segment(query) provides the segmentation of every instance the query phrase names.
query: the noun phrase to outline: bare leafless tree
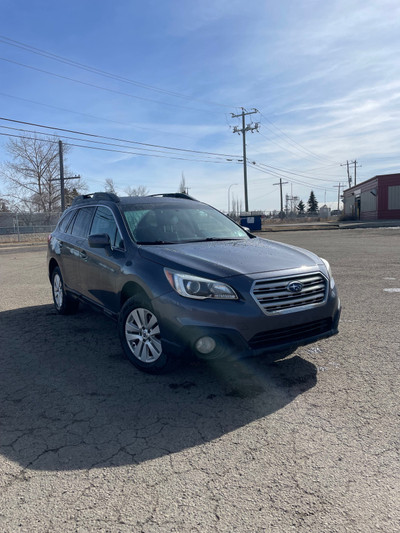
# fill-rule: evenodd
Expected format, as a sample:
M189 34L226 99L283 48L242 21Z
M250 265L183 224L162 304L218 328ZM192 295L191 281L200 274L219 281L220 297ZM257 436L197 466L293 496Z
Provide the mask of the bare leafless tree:
M178 193L184 193L188 194L188 189L186 185L186 182L185 177L183 171L182 174L181 181L179 186Z
M150 193L149 192L146 186L140 185L136 187L133 187L129 186L124 189L124 191L127 195L128 196L146 196Z
M243 211L243 204L242 200L236 199L233 196L231 212L228 214L234 218L235 217L239 217L241 212Z
M116 187L113 178L106 178L104 187L106 192L110 193L117 194L116 189Z
M58 140L53 137L38 137L33 135L14 139L10 138L6 146L7 151L12 158L0 166L0 177L6 184L8 191L7 197L21 208L31 212L50 212L60 210L61 196L59 165ZM67 182L66 190L81 190L85 188L81 177ZM68 145L64 145L64 154L68 153L69 149ZM70 174L64 164L65 177Z

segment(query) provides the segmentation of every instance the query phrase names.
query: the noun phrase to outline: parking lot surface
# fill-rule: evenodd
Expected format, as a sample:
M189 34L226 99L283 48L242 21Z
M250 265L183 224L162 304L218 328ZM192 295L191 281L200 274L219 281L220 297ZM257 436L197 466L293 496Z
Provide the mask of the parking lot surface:
M330 261L343 305L340 335L297 350L285 359L273 362L263 357L228 365L193 362L164 377L141 374L123 358L114 321L83 306L77 316L57 316L51 302L51 289L47 278L45 246L0 246L0 531L5 532L282 532L379 532L392 533L400 531L399 391L400 228L270 233L267 237L308 248Z

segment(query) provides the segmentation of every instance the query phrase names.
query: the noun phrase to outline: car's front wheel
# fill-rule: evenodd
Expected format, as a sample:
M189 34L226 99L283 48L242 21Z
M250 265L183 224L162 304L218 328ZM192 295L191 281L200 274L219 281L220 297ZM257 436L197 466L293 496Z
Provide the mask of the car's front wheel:
M71 314L75 313L78 309L79 301L66 293L62 276L59 267L55 267L53 271L51 277L52 291L54 304L56 309L59 314Z
M163 373L171 369L175 362L175 359L163 349L159 323L158 319L154 312L150 303L143 298L139 299L132 296L124 305L120 313L119 320L119 333L122 346L125 353L132 364L141 370L150 373L156 374Z

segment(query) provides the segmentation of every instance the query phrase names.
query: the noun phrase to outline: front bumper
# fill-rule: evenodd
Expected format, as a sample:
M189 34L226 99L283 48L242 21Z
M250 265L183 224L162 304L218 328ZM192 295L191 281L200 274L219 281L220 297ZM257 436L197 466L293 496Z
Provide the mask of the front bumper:
M285 328L271 332L260 332L248 343L238 331L227 328L189 326L182 328L180 333L181 343L165 339L165 346L167 350L178 355L189 352L202 359L237 359L255 356L263 354L274 353L278 355L282 352L295 349L335 335L338 333L338 326L340 315L339 309L334 318L307 323L289 329ZM216 349L208 355L203 355L197 352L195 345L198 339L204 337L212 337L216 343Z
M158 316L163 318L160 322L164 347L167 351L177 356L195 355L204 359L215 359L220 358L237 359L260 355L264 353L276 353L291 350L337 334L341 310L336 290L333 290L324 304L313 309L301 310L286 315L266 316L251 298L245 301L232 301L228 302L184 300L174 294L164 295L157 303ZM200 354L196 349L195 344L201 337L211 337L216 343L216 349L206 355Z

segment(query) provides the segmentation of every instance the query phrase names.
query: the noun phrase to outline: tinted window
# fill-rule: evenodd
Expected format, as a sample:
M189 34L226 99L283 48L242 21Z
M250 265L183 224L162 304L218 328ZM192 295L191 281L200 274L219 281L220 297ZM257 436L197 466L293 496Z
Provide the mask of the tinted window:
M79 237L87 237L91 221L95 207L88 207L86 208L82 208L78 211L77 215L73 224L72 231L71 230L72 235Z
M109 234L111 246L120 248L124 246L123 245L122 238L118 229L116 222L112 213L109 208L103 207L98 207L95 215L93 221L90 233L91 235L100 234Z
M58 230L62 232L66 232L68 225L73 217L74 211L69 211L71 212L67 212L60 221L58 226Z

